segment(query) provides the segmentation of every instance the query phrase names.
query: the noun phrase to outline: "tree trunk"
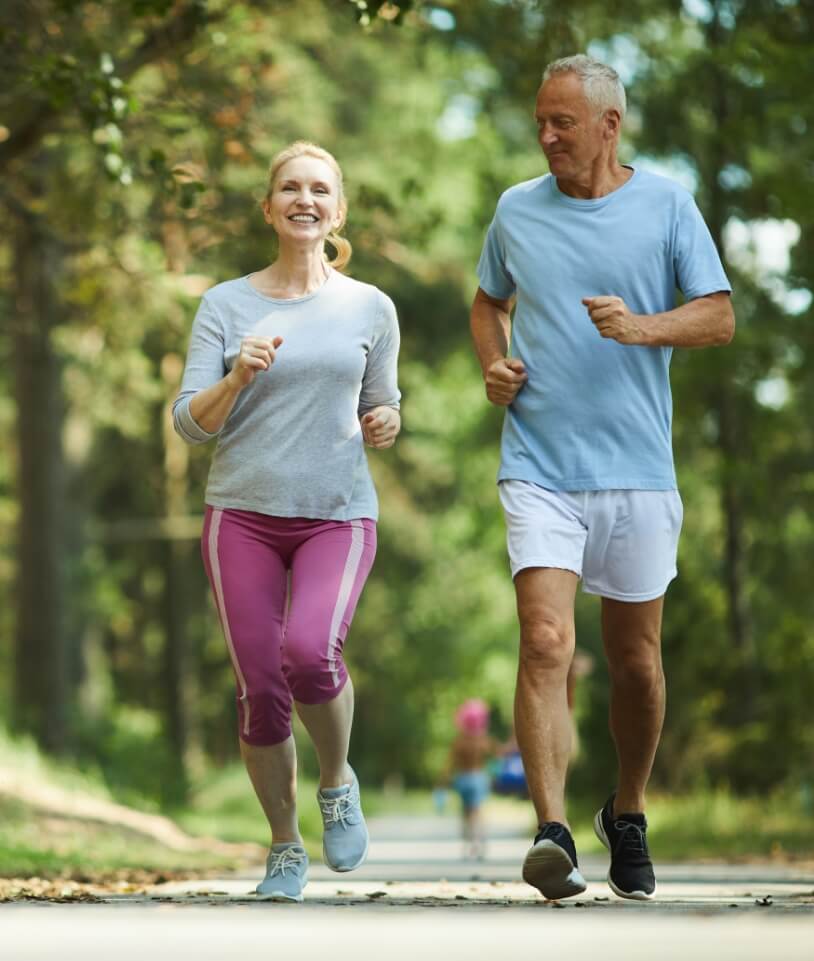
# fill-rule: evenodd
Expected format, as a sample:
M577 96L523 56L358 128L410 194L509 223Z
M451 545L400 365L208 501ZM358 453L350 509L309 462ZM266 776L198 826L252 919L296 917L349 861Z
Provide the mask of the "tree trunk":
M742 673L742 685L739 702L740 720L744 721L754 716L758 688L756 651L751 608L747 591L748 577L748 558L746 548L746 512L741 491L742 472L739 468L743 455L742 431L738 414L738 400L732 382L727 376L715 390L718 425L718 444L722 462L721 479L721 506L725 530L724 579L728 604L728 620L731 643ZM726 78L720 57L714 57L712 64L712 109L717 133L712 142L712 156L707 175L706 187L709 197L709 227L718 248L723 254L723 230L727 216L727 202L719 181L720 173L730 161L726 139L726 124L729 118ZM711 51L721 50L725 40L717 2L707 32L707 40Z
M164 686L165 724L178 775L166 800L180 802L185 799L190 774L196 773L202 766L203 751L198 712L199 707L198 662L189 634L190 565L200 562L187 538L175 538L169 530L161 546L164 560ZM171 519L186 516L188 483L188 448L173 430L171 407L179 386L183 369L183 359L174 354L168 354L163 358L161 370L167 398L163 413L163 424L166 517Z
M43 749L62 754L69 747L69 661L65 625L64 556L65 472L61 437L64 411L60 360L53 346L53 332L60 319L59 278L64 251L38 218L27 214L18 217L14 250L15 306L12 337L17 428L18 562L16 592L15 663L12 718L15 729L32 734Z

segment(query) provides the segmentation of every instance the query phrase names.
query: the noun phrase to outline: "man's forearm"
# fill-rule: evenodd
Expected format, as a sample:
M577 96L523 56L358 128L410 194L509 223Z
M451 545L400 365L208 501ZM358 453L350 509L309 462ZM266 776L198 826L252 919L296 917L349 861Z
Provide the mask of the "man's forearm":
M476 300L472 307L470 318L470 327L475 348L484 376L488 369L497 359L507 357L511 325L510 314L497 306L486 301Z
M694 299L668 312L650 315L644 318L644 345L688 348L724 345L731 341L735 328L735 320L729 295L722 293Z

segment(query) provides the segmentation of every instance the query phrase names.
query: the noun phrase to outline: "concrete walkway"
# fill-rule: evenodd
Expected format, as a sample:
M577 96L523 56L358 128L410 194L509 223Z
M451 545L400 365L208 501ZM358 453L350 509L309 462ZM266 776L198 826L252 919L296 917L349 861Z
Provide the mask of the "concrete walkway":
M307 904L340 905L374 901L407 907L432 903L458 907L548 907L539 894L520 879L520 866L530 842L525 823L514 818L496 822L493 815L485 860L475 861L463 858L456 819L449 817L388 817L371 819L371 845L367 863L351 874L337 875L320 863L312 864L305 894ZM561 902L557 908L589 908L610 912L647 910L653 913L709 913L713 908L725 913L734 908L762 911L810 913L814 922L814 875L789 866L705 864L657 864L658 899L645 905L616 898L606 884L607 857L594 855L581 858L580 867L590 886L583 896ZM221 900L258 901L253 888L262 875L262 866L253 871L222 881L173 882L154 889L153 896L163 898L216 901ZM814 932L811 957L814 961Z

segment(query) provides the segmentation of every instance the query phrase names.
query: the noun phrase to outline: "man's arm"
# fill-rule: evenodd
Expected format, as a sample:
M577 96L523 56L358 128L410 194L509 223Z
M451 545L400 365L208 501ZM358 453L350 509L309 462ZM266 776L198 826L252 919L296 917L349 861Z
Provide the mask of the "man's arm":
M735 318L729 293L718 292L694 299L670 311L648 315L633 314L621 298L614 296L601 296L582 299L591 319L602 337L612 339L622 344L658 347L664 346L689 348L725 345L731 341L735 330Z
M471 309L470 327L477 355L481 365L488 399L493 403L502 406L509 405L528 378L521 360L505 357L508 352L511 327L511 311L514 298L500 299L492 297L478 287Z

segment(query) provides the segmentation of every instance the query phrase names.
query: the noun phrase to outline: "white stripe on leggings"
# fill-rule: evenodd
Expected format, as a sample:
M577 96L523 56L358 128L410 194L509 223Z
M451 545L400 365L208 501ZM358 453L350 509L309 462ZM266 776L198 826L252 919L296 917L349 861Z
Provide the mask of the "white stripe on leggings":
M337 663L337 650L339 639L339 630L359 568L364 548L364 526L360 520L352 520L351 525L351 544L347 557L331 622L327 653L331 672L335 687L339 686L340 681Z
M247 685L238 660L233 643L226 608L218 552L219 532L223 511L213 509L208 540L209 556L216 602L219 612L225 637L235 673L241 690L240 700L243 705L244 720L243 733L249 734L250 709L247 694Z

